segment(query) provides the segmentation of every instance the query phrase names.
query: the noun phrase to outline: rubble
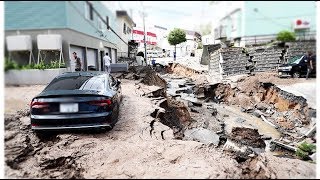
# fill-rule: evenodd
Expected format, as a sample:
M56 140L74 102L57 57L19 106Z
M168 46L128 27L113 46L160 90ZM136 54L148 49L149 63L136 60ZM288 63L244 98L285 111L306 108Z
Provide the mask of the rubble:
M184 140L193 140L198 141L205 144L212 144L216 146L218 145L220 140L219 141L220 136L215 133L207 129L201 128L194 128L192 129L186 129L184 135L185 135Z
M280 158L262 153L265 146L262 142L270 137L262 136L253 129L240 127L235 128L231 134L226 134L225 127L228 122L224 120L235 115L227 115L223 109L219 108L213 103L200 100L202 106L195 106L188 108L184 103L183 97L175 99L168 93L164 93L165 87L146 86L136 81L123 80L125 98L121 106L127 110L120 112L120 118L119 122L112 131L101 134L77 134L55 135L47 139L39 139L30 132L30 128L21 115L8 117L12 119L5 119L5 126L6 132L5 136L6 153L8 154L6 172L7 177L62 178L128 178L181 177L181 167L184 172L183 177L226 178L284 178L300 176L310 178L315 177L315 165L295 159ZM221 85L222 91L216 98L219 102L227 104L230 97L238 96L227 91L238 89L230 89ZM235 152L229 156L221 151L221 147L230 143L239 148L246 148L243 152ZM203 93L207 96L214 90L209 86L203 89ZM163 81L156 78L150 78L154 85L163 84ZM190 141L178 141L175 139L188 139L203 142L201 143ZM138 78L143 79L144 74L140 73ZM248 119L241 117L240 121L248 121ZM255 109L255 103L251 103L251 108ZM113 171L105 171L105 169L113 169ZM208 171L208 166L214 168ZM207 142L209 146L202 146ZM185 96L184 92L179 96ZM136 169L138 163L140 168ZM151 169L147 167L156 167Z

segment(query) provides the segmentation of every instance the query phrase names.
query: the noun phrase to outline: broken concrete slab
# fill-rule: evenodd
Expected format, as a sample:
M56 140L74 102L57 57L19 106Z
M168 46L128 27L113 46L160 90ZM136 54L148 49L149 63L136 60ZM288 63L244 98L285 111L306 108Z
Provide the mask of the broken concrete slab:
M261 115L261 117L263 120L264 121L270 125L274 127L277 127L269 121L263 116L265 115Z
M115 72L128 72L128 63L111 63L110 66L111 67L111 71L112 73Z
M186 139L195 140L205 144L211 144L218 145L220 140L219 139L220 136L215 133L214 132L207 129L201 128L196 128L194 129L187 129L184 134Z
M276 140L272 140L271 143L272 144L273 144L277 145L288 150L293 151L295 152L297 149L298 148L288 145L287 145Z
M313 126L308 132L307 131L305 135L308 137L311 137L312 135L316 130L316 126Z
M310 159L312 159L313 162L316 162L316 153L313 153L310 157L309 155Z

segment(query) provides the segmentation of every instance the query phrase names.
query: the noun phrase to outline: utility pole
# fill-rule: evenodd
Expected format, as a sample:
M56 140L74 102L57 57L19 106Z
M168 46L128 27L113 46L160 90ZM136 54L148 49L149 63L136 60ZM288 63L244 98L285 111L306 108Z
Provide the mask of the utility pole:
M144 33L144 41L145 55L145 61L147 65L147 53L146 40L145 24L145 20L144 11L143 14L143 19Z
M143 9L142 16L143 14L143 20L144 34L144 41L145 55L145 62L147 66L147 51L146 42L146 38L145 23L145 14L144 7L141 1L140 2Z

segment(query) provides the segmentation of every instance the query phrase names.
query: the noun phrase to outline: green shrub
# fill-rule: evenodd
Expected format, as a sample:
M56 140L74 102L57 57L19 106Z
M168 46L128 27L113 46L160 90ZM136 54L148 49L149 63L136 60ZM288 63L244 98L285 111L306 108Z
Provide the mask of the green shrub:
M64 67L65 69L65 63L61 63L59 67L59 61L57 60L51 61L50 64L45 64L43 60L40 61L39 64L31 63L32 64L22 65L22 66L18 64L14 61L7 58L5 60L5 71L7 71L13 69L19 70L36 69L42 69L40 70L48 69L52 69Z
M43 70L46 69L46 65L42 59L39 63L40 64L35 64L34 67L34 69L39 69Z
M304 141L304 142L299 145L298 148L306 152L310 153L314 153L316 150L316 145L312 144L308 144L308 143Z
M304 141L304 142L299 145L297 150L296 153L297 156L304 160L308 160L309 159L309 155L310 155L315 152L316 152L316 145L312 144L308 144L308 143Z
M294 32L286 31L282 31L278 33L277 38L278 41L286 42L295 41L296 37L296 36Z
M5 60L5 71L7 71L13 69L20 69L20 67L16 62L11 60L7 58Z
M296 155L302 159L303 160L308 160L309 156L307 155L310 155L306 152L300 149L297 149L296 154Z

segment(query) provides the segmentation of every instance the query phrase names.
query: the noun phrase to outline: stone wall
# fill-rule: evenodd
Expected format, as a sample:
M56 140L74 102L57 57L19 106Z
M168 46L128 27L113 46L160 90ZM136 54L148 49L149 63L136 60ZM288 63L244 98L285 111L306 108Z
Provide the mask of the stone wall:
M284 55L285 48L283 47L275 46L269 47L264 46L260 47L256 47L248 48L248 51L249 55L255 63L255 67L254 71L256 72L260 72L276 70Z
M216 44L212 45L204 45L203 48L203 52L201 58L201 64L205 65L209 65L210 58L211 54L220 49L221 47L221 45L219 44Z
M228 75L243 74L248 73L248 71L246 68L249 58L246 54L242 52L242 48L238 47L233 47L235 48L223 48L221 51L222 61L221 65L223 70L223 75L230 76Z
M220 51L222 50L217 50L219 51L216 51L210 55L209 68L209 74L212 76L218 76L223 74L220 74Z
M302 41L290 42L286 43L286 46L290 46L289 47L287 55L287 58L290 59L296 56L299 56L306 53L308 51L313 51L311 52L316 53L316 42L315 40L311 40L309 41Z
M210 74L215 76L219 75L224 77L232 75L245 74L249 73L253 71L255 72L276 71L280 64L286 63L286 60L298 55L301 55L310 50L316 53L316 41L299 41L282 44L277 44L270 46L264 45L244 48L238 47L232 47L222 48L218 46L208 46L209 62L209 70ZM211 53L209 50L211 47Z

